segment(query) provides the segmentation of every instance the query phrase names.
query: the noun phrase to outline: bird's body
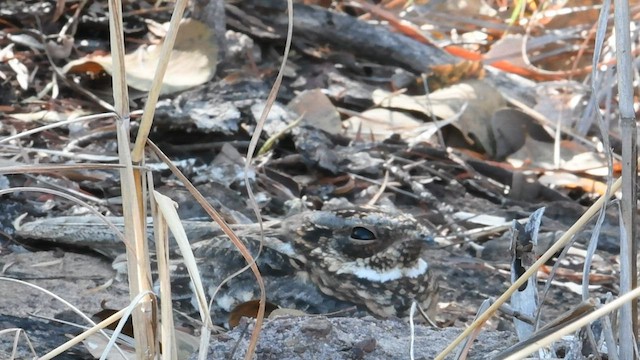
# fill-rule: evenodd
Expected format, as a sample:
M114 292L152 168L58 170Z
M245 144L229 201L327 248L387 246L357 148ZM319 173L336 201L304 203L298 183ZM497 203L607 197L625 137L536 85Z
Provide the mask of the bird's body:
M290 217L266 231L263 250L257 262L267 288L266 295L269 302L282 307L299 309L311 313L327 313L355 306L381 317L406 316L414 300L426 311L433 310L437 300L438 284L425 259L425 254L431 241L428 230L412 217L404 214L394 215L377 210L356 208L346 210L324 211L311 211ZM225 278L245 266L246 262L232 244L224 236L193 244L194 252L200 262L202 275L211 296ZM259 294L255 279L249 270L230 281L215 294L213 310L223 317L238 304L258 298ZM258 234L241 236L253 254L257 254L260 238Z
M340 210L309 211L289 217L265 229L262 251L256 262L265 281L267 301L281 307L298 309L310 313L329 313L354 306L380 317L406 317L414 300L426 311L433 310L437 302L438 284L424 256L432 242L429 230L409 215L388 213L377 209L363 208L352 208ZM232 309L240 304L260 298L257 283L251 271L245 271L218 288L229 276L246 266L246 261L227 237L223 235L195 241L192 246L205 287L213 299L211 312L215 324L226 324ZM113 256L125 249L114 237L112 241L96 227L99 221L76 218L65 219L46 219L23 226L20 230L22 237L55 239L59 243L88 246L99 252ZM172 264L172 296L181 311L194 312L193 293L190 288L190 280L178 254L174 254ZM252 254L257 255L261 236L255 230L238 233ZM76 229L62 228L71 223ZM112 230L102 227L107 233Z

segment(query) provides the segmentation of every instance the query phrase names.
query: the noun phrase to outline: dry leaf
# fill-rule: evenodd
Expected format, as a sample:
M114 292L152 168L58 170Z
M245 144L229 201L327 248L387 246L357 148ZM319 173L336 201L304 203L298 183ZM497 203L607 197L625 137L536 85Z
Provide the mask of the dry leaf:
M103 335L98 333L90 336L83 341L84 346L91 354L94 358L98 359L102 357L107 345L109 341ZM135 349L133 345L135 343L133 339L125 335L121 334L119 338L122 339L127 339L129 345L125 345L121 342L118 342L118 345L124 354L127 360L132 360L136 359ZM111 360L124 360L120 353L114 348L111 349L104 359ZM112 331L107 330L108 335L113 335Z
M428 79L429 89L434 90L458 83L463 80L470 79L481 79L485 77L485 69L481 61L474 61L464 60L455 64L449 64L435 65L431 67L432 74L430 74Z
M521 34L510 34L500 39L493 44L490 49L485 55L484 60L485 64L490 64L496 61L506 61L517 67L525 68L529 65L523 58L522 52L524 39Z
M508 108L504 108L495 112L491 120L491 127L495 143L494 158L501 160L519 150L524 146L527 137L531 137L536 140L551 143L553 142L553 138L548 133L536 120L529 115L516 109Z
M447 120L458 119L451 124L459 129L465 136L469 144L479 145L490 154L493 150L493 141L490 126L490 120L494 112L507 104L497 89L486 82L478 80L473 80L454 85L423 96L411 96L400 94L392 94L379 90L374 91L373 96L374 103L380 106L424 113L428 116Z
M341 130L341 123L340 116L329 98L319 89L313 89L304 91L295 97L287 106L301 116L303 116L303 123L322 130L332 134L338 134Z
M51 40L47 41L45 45L49 54L55 59L64 59L69 57L73 49L74 42L74 38L69 35L60 35L55 41Z
M347 135L353 138L359 135L368 139L371 135L377 140L383 140L395 133L405 137L411 132L425 123L416 119L409 114L402 112L389 109L379 108L363 111L360 115L351 117L345 120L344 123L347 128Z
M168 94L188 89L207 82L214 76L216 68L218 52L214 31L205 24L192 19L185 19L180 25L172 54L163 81L161 94ZM156 45L142 46L132 53L125 56L125 67L128 86L138 90L149 91L161 51L162 44ZM88 55L87 57L70 62L62 69L66 73L84 73L88 72L96 74L102 70L110 74L112 73L112 56Z
M106 308L102 308L104 309L97 313L93 314L93 318L99 320L100 322L105 320L111 316L118 312L118 310ZM130 337L134 337L133 325L132 318L128 318L124 326L121 331L121 333ZM106 329L115 330L118 324L117 322L107 325ZM103 300L102 306L104 306L104 302Z
M242 317L256 318L258 313L259 305L259 300L252 300L240 304L234 307L234 309L230 312L229 317L229 327L232 328L236 327L239 324ZM267 302L265 305L265 316L269 316L274 310L278 309L277 305Z
M27 90L29 87L29 72L27 67L17 58L13 58L8 61L10 68L14 71L16 75L16 79L19 85L23 90Z
M60 112L50 109L46 110L42 110L29 113L16 113L9 115L10 117L21 121L28 122L37 121L47 123L54 123L67 120L88 114L88 112L81 109L77 109L67 113Z

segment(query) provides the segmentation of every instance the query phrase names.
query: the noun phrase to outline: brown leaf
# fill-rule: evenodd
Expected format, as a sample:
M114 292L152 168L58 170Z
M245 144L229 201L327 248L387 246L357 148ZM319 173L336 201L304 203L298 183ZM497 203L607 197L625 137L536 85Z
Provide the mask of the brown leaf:
M240 304L235 307L230 313L229 318L229 324L230 328L236 327L239 323L241 318L244 317L256 318L257 316L259 305L259 300L252 300ZM267 302L265 306L265 316L270 316L268 315L279 307L274 304Z
M102 321L113 315L119 311L117 310L105 308L99 312L94 314L93 317L99 319L99 321ZM126 323L121 332L121 333L126 335L130 337L134 337L132 318L130 316ZM111 330L115 330L119 322L115 322L105 327Z

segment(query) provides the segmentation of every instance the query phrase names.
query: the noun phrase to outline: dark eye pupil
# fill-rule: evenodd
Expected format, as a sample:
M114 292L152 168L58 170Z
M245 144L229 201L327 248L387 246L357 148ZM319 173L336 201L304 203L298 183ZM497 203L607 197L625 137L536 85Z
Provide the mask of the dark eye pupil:
M351 238L358 240L375 240L376 238L375 234L370 230L364 227L357 226L352 228L351 234Z

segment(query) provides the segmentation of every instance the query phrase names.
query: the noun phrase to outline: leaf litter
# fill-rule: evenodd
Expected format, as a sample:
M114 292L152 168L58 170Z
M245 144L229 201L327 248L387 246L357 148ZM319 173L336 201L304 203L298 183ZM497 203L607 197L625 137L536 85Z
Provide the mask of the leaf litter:
M378 204L396 206L434 227L434 235L449 245L434 252L430 264L443 278L437 325L463 327L471 322L481 301L498 296L511 280L506 225L514 219L525 219L541 205L546 206L539 239L546 248L603 192L607 164L587 107L588 89L581 83L587 80L595 9L588 1L575 1L564 7L538 9L532 2L517 16L496 5L470 9L455 1L438 6L427 2L385 2L384 8L361 0L334 7L295 4L295 53L287 65L282 88L267 123L267 136L278 136L272 147L253 164L251 177L262 213L272 220L302 209L330 207L334 197L344 204L364 204L384 185L385 190ZM286 24L282 5L245 2L227 4L227 58L218 59L207 25L195 38L204 42L178 41L175 51L185 51L187 60L195 60L194 51L203 56L203 66L173 62L177 77L166 77L151 137L232 224L256 220L246 207L242 157L276 72ZM104 7L75 8L65 1L54 4L25 2L25 7L12 2L2 6L0 75L4 80L0 106L3 116L0 130L5 137L47 124L101 111L98 102L57 80L53 67L64 68L63 77L103 100L111 96L107 39L91 29L105 29ZM116 155L113 123L109 120L91 120L1 143L3 158L20 164L59 165L86 163L81 160ZM113 169L5 173L11 187L38 184L86 195L101 214L121 215L117 173ZM140 49L127 56L127 85L144 92L148 70L140 51L157 56L149 42L150 21L165 22L169 13L144 3L125 8L127 49ZM48 248L38 256L61 256L63 264L74 256L105 265L104 261L89 255L74 255L70 244L52 244L34 234L20 233L21 244L12 243L15 232L11 222L18 212L1 219L7 238L0 242L4 275L40 278L38 267L26 271L13 266L22 252ZM592 267L592 296L604 299L608 291L617 295L618 213L608 209ZM570 291L579 282L584 254L577 250L555 260L564 271L557 273L541 314L543 323L580 303L580 291ZM40 218L87 214L82 207L57 199L20 193L10 195L12 205L29 214L28 222ZM115 274L106 267L102 278L77 290L59 290L88 300L83 311L97 313L103 298L122 299L125 289L116 283L106 288L110 293L86 293ZM179 193L182 182L151 158L146 165L159 168L153 175L165 194ZM176 199L181 218L201 220L204 214L188 197ZM490 329L512 329L512 316L503 314L489 321ZM603 85L595 111L612 111L604 91L613 89L613 82ZM325 35L312 31L321 15L334 20L324 24ZM586 247L590 228L577 236L577 248ZM619 149L617 128L610 127L614 150ZM473 220L482 216L495 217L490 225ZM68 34L62 31L66 20L76 22ZM139 110L145 104L134 96L131 105ZM367 46L350 46L354 40L368 39ZM240 339L243 330L235 329L227 336ZM395 44L381 42L385 35L398 39ZM354 345L349 356L367 352ZM374 332L378 345L384 342L381 332ZM407 55L407 50L433 56ZM344 326L332 319L330 328ZM288 129L299 116L304 121ZM61 275L61 285L72 278ZM614 175L621 167L614 160Z

